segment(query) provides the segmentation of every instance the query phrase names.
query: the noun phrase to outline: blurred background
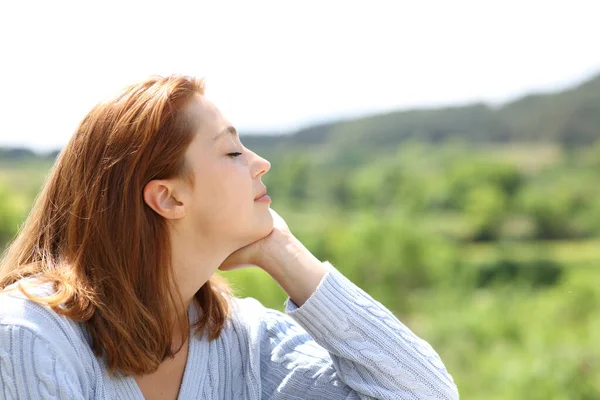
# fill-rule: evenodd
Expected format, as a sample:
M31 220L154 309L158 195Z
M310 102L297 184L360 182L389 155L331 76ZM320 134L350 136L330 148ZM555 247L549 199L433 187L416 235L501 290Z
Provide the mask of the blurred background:
M295 5L271 1L202 3L198 2L20 2L0 4L0 250L15 236L57 155L87 111L96 103L125 85L153 74L183 73L207 78L207 94L238 129L245 145L272 161L272 170L264 177L275 209L286 219L293 232L322 260L327 260L392 311L417 334L432 344L453 376L464 399L600 399L600 83L598 6L592 1L539 1L303 2ZM281 310L286 296L272 280L257 268L225 273L239 295L256 297L269 307Z

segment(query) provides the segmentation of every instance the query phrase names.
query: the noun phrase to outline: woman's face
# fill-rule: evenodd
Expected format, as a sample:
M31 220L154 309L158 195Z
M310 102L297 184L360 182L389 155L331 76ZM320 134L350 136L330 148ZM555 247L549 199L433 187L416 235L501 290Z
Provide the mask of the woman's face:
M213 103L200 95L195 95L193 101L188 105L186 110L196 123L197 132L186 153L186 160L194 175L194 186L190 193L191 203L186 214L186 219L191 223L194 233L201 239L217 245L225 241L237 249L268 235L272 229L273 222L269 209L270 200L266 197L258 201L254 200L267 190L260 178L270 169L270 163L242 145L236 131Z

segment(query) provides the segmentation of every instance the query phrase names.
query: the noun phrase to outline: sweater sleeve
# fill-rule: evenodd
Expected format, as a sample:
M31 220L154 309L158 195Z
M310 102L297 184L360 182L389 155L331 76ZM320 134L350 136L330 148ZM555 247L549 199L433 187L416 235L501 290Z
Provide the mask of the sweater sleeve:
M286 303L286 314L273 310L268 310L263 323L261 373L264 398L279 399L458 399L457 387L435 351L427 342L419 338L403 324L387 309L329 265L330 269L310 298L299 308L289 298Z
M78 379L77 374L69 367L69 363L61 358L51 343L40 337L29 328L16 325L0 325L0 393L3 399L84 399L84 390L77 385Z

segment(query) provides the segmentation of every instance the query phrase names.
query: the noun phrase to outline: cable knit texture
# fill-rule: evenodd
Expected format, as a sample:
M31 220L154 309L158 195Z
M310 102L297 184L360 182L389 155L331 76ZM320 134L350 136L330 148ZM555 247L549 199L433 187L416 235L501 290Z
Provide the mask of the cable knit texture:
M300 308L289 298L285 305L285 313L265 308L255 299L235 299L233 312L220 337L212 342L194 335L189 342L188 358L179 395L179 399L349 399L458 399L458 392L452 378L431 346L408 329L388 310L327 263L330 270L309 299ZM90 338L83 326L25 298L18 292L0 294L0 398L8 399L144 399L133 377L109 375L103 359L96 358L90 347ZM197 319L197 311L190 307L190 321Z

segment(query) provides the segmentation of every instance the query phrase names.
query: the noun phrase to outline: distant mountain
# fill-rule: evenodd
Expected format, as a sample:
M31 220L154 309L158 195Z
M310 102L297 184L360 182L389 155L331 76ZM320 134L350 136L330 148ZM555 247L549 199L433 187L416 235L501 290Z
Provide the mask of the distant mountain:
M36 153L29 149L23 148L0 148L0 160L17 160L27 158L32 158L36 157Z
M457 107L405 110L312 126L289 135L269 136L242 135L243 140L249 147L268 152L277 149L333 145L339 148L358 147L364 149L396 147L405 140L412 139L435 142L458 139L476 143L488 143L533 141L554 142L569 145L586 145L600 138L600 74L593 78L573 88L557 93L528 95L497 108L480 103Z
M540 140L557 142L570 145L583 145L591 143L600 137L600 75L599 75L571 89L557 93L540 95L529 95L507 104L497 112L510 127L515 140L539 141Z

